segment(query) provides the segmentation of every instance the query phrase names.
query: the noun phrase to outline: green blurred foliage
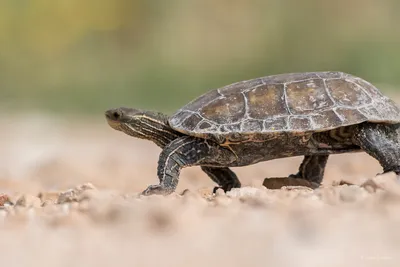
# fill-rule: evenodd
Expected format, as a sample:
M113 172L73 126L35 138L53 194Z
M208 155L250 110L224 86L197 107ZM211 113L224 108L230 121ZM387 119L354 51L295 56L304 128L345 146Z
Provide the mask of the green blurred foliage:
M396 0L338 0L334 1L312 0L198 0L141 0L60 0L56 1L34 0L0 0L0 102L2 106L14 110L34 108L63 112L102 112L105 108L123 105L162 110L170 112L208 90L241 80L285 72L328 70L340 70L359 76L384 87L396 88L400 83L400 2Z

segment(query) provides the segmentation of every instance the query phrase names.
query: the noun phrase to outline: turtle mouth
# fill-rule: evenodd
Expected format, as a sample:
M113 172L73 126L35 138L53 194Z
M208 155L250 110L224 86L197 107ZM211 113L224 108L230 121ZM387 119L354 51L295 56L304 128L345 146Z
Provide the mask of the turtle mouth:
M121 130L121 123L118 121L117 121L107 118L107 122L111 128L115 129L116 130Z
M121 130L121 120L123 115L121 111L118 109L110 109L105 112L105 115L107 122L111 128L115 129L116 130Z

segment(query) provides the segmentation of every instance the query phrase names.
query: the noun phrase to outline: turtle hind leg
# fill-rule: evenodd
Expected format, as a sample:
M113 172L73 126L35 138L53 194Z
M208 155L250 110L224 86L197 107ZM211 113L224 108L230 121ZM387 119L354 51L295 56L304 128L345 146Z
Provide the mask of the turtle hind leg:
M362 123L357 128L353 136L353 142L371 156L378 160L383 169L384 173L394 171L398 176L400 172L400 124L386 124L366 123Z
M218 186L213 188L213 194L214 192L215 194L218 189L223 189L225 193L226 192L229 191L233 188L240 188L241 184L235 173L233 171L226 167L215 167L201 166L201 168L212 180L218 184Z
M299 172L297 174L293 174L288 177L293 178L300 178L312 182L319 184L321 183L323 178L324 174L325 167L329 156L327 155L308 155L306 156L305 156L299 168Z

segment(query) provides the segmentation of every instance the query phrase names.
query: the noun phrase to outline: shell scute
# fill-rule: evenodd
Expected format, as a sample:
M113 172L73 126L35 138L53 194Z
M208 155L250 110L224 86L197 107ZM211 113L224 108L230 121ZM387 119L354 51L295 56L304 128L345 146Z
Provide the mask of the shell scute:
M250 132L259 132L263 130L263 121L257 120L253 120L249 119L242 122L242 129L245 129Z
M264 124L263 131L266 132L278 131L287 130L288 128L288 117L284 116L281 117L269 118L265 120L264 119Z
M286 91L288 107L292 114L297 115L309 114L316 111L323 109L327 109L334 106L334 102L330 98L325 88L324 83L322 79L314 79L310 80L290 83L286 85Z
M330 90L332 98L336 101L335 102L342 106L356 107L372 103L372 99L368 95L360 86L354 83L350 83L343 80L337 79L332 80L327 80L326 83L327 88Z
M385 100L379 101L373 106L376 108L378 115L376 118L378 120L382 120L380 119L384 118L388 121L393 122L398 122L398 119L399 109L392 100L388 99L383 99Z
M289 115L285 102L284 89L283 91L284 84L278 84L276 85L262 85L255 88L249 91L244 93L247 100L248 106L248 114L251 118L264 120L266 116L274 116Z
M224 133L235 132L240 132L241 130L241 123L235 123L237 124L232 124L224 125L220 126L220 132Z
M201 116L205 118L213 121L219 124L235 123L241 120L244 116L246 111L245 102L242 94L238 94L232 95L224 98L220 97L215 100L209 104L203 107L200 111Z
M181 127L183 127L191 131L194 131L199 123L203 120L200 115L194 113L188 117L182 122Z
M382 93L374 86L370 83L360 78L356 77L352 77L348 79L350 81L348 82L354 83L358 85L365 90L371 98L376 99L374 98L379 98L384 97Z
M342 123L347 124L351 124L355 122L362 122L367 120L367 117L358 110L357 109L345 108L339 108L341 107L335 109L336 113L340 116L343 121Z
M325 110L311 117L314 123L314 128L317 129L323 129L327 128L336 127L342 124L342 119L332 110Z
M206 121L202 121L202 122L198 124L197 128L201 131L209 129L213 127L213 125Z
M298 117L292 116L294 117L289 117L289 125L290 129L300 131L304 131L307 129L312 129L312 125L311 121L309 117Z
M179 112L179 116L172 116L169 120L169 124L172 125L177 126L183 123L187 118L193 114L193 113L194 112L182 109Z

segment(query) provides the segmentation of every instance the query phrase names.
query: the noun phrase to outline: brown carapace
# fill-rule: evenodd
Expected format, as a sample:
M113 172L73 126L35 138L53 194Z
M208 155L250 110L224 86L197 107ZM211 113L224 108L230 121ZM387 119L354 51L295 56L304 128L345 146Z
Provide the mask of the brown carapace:
M139 138L151 140L163 149L159 159L158 174L161 184L149 186L142 194L169 194L176 189L181 168L191 166L200 166L210 178L219 185L214 190L221 188L226 191L241 185L237 177L229 168L253 164L263 161L279 158L304 155L304 159L297 173L289 176L321 183L329 154L364 151L378 160L386 172L393 171L400 174L400 109L392 100L385 96L374 86L361 78L341 72L309 72L274 75L235 83L218 89L212 90L187 104L170 117L160 113L128 108L120 108L108 110L106 116L110 126L125 133Z

